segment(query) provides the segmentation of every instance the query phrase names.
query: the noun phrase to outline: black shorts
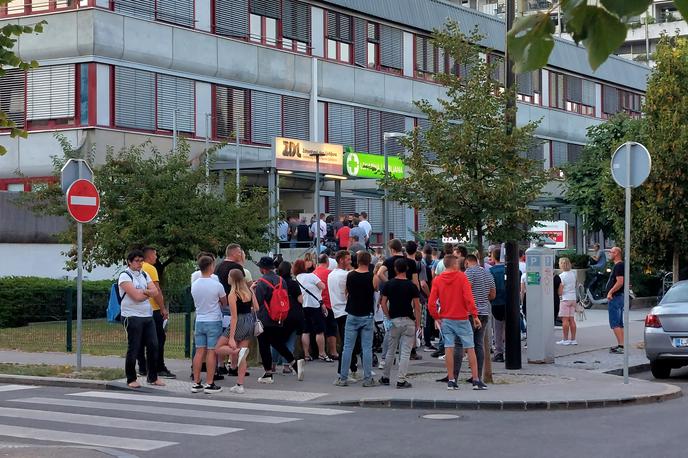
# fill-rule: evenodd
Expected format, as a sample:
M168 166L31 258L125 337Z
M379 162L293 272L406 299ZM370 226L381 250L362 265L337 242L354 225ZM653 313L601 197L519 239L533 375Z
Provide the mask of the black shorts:
M303 333L310 334L319 334L324 333L326 320L322 312L322 307L315 308L309 307L303 307L305 322Z
M338 327L332 310L328 308L328 315L325 320L325 337L336 337L338 334Z

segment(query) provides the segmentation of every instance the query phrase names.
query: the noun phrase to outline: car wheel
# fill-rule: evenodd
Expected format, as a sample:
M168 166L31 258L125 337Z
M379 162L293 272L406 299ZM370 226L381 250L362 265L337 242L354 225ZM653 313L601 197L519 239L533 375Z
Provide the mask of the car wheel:
M665 379L670 377L671 370L671 366L665 362L659 361L660 360L655 360L650 362L651 373L655 378L660 379Z

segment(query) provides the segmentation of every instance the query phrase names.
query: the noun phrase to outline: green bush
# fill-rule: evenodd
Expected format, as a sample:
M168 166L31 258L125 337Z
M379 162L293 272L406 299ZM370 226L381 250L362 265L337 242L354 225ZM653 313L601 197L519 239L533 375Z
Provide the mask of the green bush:
M58 321L67 319L67 295L70 287L73 295L73 311L75 316L76 299L75 294L76 282L72 280L63 280L35 277L5 277L0 279L0 328L22 326L30 322L49 321ZM97 318L105 316L110 285L112 281L83 281L83 319Z

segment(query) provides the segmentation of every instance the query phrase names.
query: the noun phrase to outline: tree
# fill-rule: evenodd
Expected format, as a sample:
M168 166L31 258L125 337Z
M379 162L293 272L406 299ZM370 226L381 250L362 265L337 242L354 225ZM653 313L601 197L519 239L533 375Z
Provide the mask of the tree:
M507 37L507 45L514 61L514 70L519 73L531 71L545 66L554 45L555 28L550 16L552 12L560 10L566 19L566 27L576 43L582 43L587 49L590 66L595 70L625 41L630 19L643 13L651 6L653 0L600 0L591 6L587 0L559 0L552 3L548 11L517 18ZM688 0L674 0L674 4L684 18L688 18ZM525 0L519 0L521 12L526 10Z
M121 263L128 249L136 245L150 245L157 248L161 270L172 263L194 259L200 250L221 254L225 245L231 242L240 243L245 250L268 250L271 241L267 234L268 220L268 192L262 187L242 187L240 204L236 204L236 190L233 179L225 180L224 189L220 189L216 178L210 181L212 192L207 192L205 169L190 167L188 159L189 145L182 140L177 150L167 153L159 152L148 142L138 146L131 146L116 152L109 148L103 165L94 170L94 182L101 195L101 208L95 223L84 225L84 260L89 267ZM37 213L67 215L66 207L58 178L57 183L24 197ZM56 178L64 161L78 155L66 139L58 136L64 152L64 158L53 157ZM76 237L75 225L69 217L70 226L59 238L66 243L75 243ZM75 255L72 251L69 266L73 268Z
M436 80L446 88L446 98L438 99L439 109L426 100L416 101L416 106L428 117L429 127L422 132L418 129L402 141L410 153L404 160L409 172L406 178L382 180L392 197L413 207L426 211L430 230L436 234L447 232L465 235L475 231L479 253L483 252L483 240L524 240L537 218L537 212L528 205L539 197L547 178L541 161L528 160L517 153L529 150L538 143L533 135L538 123L532 122L508 132L507 114L513 117L515 108L507 109L507 98L515 94L504 91L492 77L496 64L487 62L478 55L483 50L473 43L479 43L482 37L474 31L469 37L463 34L456 23L448 22L444 30L434 33L434 43L466 70L464 78L451 74L438 74Z
M581 159L564 167L566 182L566 200L574 205L575 211L582 218L584 229L593 232L602 231L606 236L616 239L623 236L623 230L619 233L614 230L620 223L623 227L622 213L618 213L619 189L611 177L610 164L611 155L619 145L629 140L640 141L640 137L643 121L631 118L625 114L618 114L601 124L589 127L587 131L588 142L583 149ZM609 202L612 198L611 209Z
M17 68L24 70L37 67L38 63L34 60L30 62L23 62L12 50L17 40L20 35L28 33L41 33L47 21L42 21L32 26L25 26L12 23L0 26L0 86L2 83L2 78L6 73L8 69ZM21 136L26 139L26 132L17 128L14 122L10 120L7 113L3 110L4 106L0 102L0 129L9 128L11 137ZM0 0L0 8L6 7L10 0ZM0 156L3 156L7 152L5 147L0 144Z
M652 168L650 176L641 189L640 224L637 229L639 237L650 250L671 253L673 277L678 278L680 256L686 254L688 243L688 187L688 170L686 166L686 151L688 151L688 40L683 38L663 36L659 42L655 56L656 66L649 77L644 109L645 123L644 135L652 158Z

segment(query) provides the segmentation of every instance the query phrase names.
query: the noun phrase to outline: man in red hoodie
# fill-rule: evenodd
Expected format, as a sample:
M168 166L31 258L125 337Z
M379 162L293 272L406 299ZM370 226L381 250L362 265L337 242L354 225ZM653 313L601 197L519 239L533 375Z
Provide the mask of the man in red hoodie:
M473 296L471 285L465 274L459 270L458 258L453 255L446 255L444 259L445 268L444 272L434 279L430 296L428 302L428 309L442 332L445 348L445 359L448 379L447 390L457 390L458 386L454 372L454 350L455 342L460 339L463 347L467 352L474 390L484 390L488 387L479 379L477 368L477 361L474 346L473 331L469 318L472 318L474 325L478 330L481 326Z

